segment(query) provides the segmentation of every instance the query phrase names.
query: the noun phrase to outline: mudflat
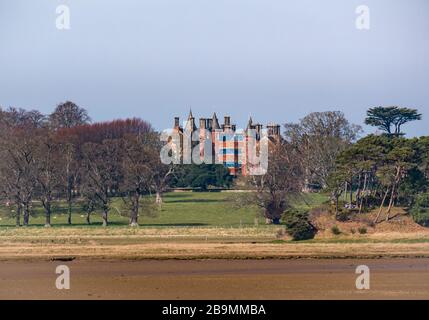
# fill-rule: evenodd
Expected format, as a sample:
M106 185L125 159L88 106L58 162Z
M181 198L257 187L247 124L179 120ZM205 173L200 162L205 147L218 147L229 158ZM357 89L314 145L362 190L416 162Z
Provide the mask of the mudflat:
M0 299L429 299L429 258L397 259L331 259L245 260L145 260L130 261L122 260L79 260L63 262L59 261L30 261L16 260L0 262ZM70 268L71 290L58 290L55 286L56 277L55 270L58 265L66 265ZM367 265L370 269L370 290L357 290L355 285L356 277L355 270L358 265Z

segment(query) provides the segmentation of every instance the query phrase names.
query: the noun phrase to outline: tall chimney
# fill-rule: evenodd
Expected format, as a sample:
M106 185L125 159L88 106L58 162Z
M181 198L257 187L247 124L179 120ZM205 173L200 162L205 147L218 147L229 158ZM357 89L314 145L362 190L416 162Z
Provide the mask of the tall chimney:
M275 128L275 134L278 136L280 136L280 125L276 125Z
M229 126L230 124L230 116L225 116L224 118L224 122L225 126Z
M202 129L206 129L206 119L204 118L200 118L199 121L199 128Z
M271 136L279 136L280 134L280 125L274 123L270 123L267 125L268 131L268 135Z

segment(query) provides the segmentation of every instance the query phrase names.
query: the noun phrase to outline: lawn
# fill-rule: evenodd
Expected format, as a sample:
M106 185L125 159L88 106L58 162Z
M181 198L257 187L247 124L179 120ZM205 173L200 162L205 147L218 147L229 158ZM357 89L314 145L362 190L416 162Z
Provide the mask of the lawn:
M143 213L139 219L140 226L155 227L245 227L255 226L257 217L258 225L263 225L265 222L260 210L254 206L239 208L234 204L233 198L241 195L236 193L220 192L171 192L164 195L164 202L161 209L155 211L156 216L147 216ZM128 219L126 215L126 207L121 198L117 198L112 201L112 208L109 214L110 226L128 226ZM67 226L67 209L64 202L56 202L53 208L51 222L53 226ZM307 194L294 201L294 205L300 208L309 208L322 204L327 198L320 194ZM0 227L15 226L15 222L13 208L0 206ZM32 217L30 217L30 225L39 226L44 226L44 212L40 204L35 203ZM73 226L87 227L85 214L78 203L73 208ZM92 226L101 226L100 212L92 214Z

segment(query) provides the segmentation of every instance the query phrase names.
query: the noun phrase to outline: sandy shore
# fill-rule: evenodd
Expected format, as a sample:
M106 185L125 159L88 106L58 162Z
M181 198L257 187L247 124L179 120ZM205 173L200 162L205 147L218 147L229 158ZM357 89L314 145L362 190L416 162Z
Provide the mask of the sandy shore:
M192 260L188 261L164 260L120 261L91 261L79 260L67 262L30 261L0 261L0 299L429 299L429 259L376 259L362 260L358 259L310 260ZM69 266L71 274L71 290L58 290L55 286L55 267L61 264ZM359 291L355 287L355 267L362 264L367 265L371 270L370 290Z

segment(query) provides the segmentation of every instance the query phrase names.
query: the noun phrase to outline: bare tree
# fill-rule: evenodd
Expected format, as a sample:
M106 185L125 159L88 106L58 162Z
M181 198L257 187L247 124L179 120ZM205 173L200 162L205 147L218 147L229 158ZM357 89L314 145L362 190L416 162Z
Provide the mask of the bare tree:
M160 152L162 145L158 137L152 144L151 161L152 174L151 181L151 187L155 192L156 197L155 202L158 206L161 206L163 202L163 193L167 191L170 186L171 180L176 170L176 166L172 163L168 165L162 163L160 157Z
M86 171L82 174L83 180L83 186L85 194L95 198L100 202L103 210L102 214L103 226L108 226L108 214L110 207L111 198L115 195L115 191L117 191L120 180L120 166L119 140L104 140L101 144L88 142L83 146L84 164L83 169Z
M67 130L61 130L56 132L56 138L58 139L60 146L60 151L63 156L63 164L60 168L61 174L61 184L66 196L68 212L68 224L72 224L72 209L75 197L74 191L77 188L81 170L82 161L81 152L79 152L78 137Z
M269 145L269 156L268 169L266 174L261 176L251 176L246 178L248 185L255 191L244 195L246 204L255 204L263 210L265 218L278 224L282 215L302 189L303 183L302 177L303 171L302 161L300 155L292 145L285 141L281 141Z
M125 138L121 144L123 147L122 169L123 173L122 187L127 193L127 198L131 204L130 226L138 226L138 220L141 203L141 197L144 193L149 191L151 179L153 173L153 169L151 166L151 162L153 150L147 140L151 138L143 135L133 136L130 135Z
M85 109L78 106L74 103L70 101L67 101L58 105L54 111L49 117L49 121L52 127L56 129L65 128L71 128L76 126L83 125L89 123L91 119L88 115L87 111Z
M38 130L35 138L36 142L34 153L34 159L36 167L34 174L37 183L39 195L43 206L45 210L45 227L51 227L51 222L52 204L54 193L59 190L61 183L61 171L60 169L62 165L63 159L61 155L59 142L55 138L54 133L47 127Z
M35 191L36 181L34 177L35 169L34 153L35 145L34 134L40 124L43 118L37 111L28 112L22 109L10 108L6 111L0 111L0 173L3 182L0 187L3 194L9 202L13 202L16 206L16 225L21 226L21 215L23 210L23 224L28 226L31 207L31 202Z
M88 124L90 121L87 111L70 101L67 101L58 105L54 111L49 117L49 123L52 129L57 131L57 136L61 143L61 151L64 155L64 164L62 176L62 182L65 190L68 209L68 224L72 224L72 209L74 198L73 191L77 184L78 179L79 169L81 163L78 150L78 138L75 133L68 129Z
M361 127L356 125L350 124L342 112L336 111L330 111L326 112L315 112L310 114L305 117L297 124L293 124L289 123L285 125L285 139L294 146L301 154L304 166L304 177L307 189L309 185L315 185L319 187L324 188L328 186L328 179L330 174L335 168L335 162L338 154L353 142L361 131Z

